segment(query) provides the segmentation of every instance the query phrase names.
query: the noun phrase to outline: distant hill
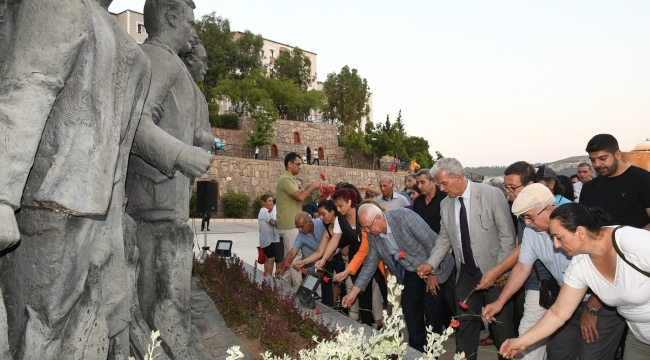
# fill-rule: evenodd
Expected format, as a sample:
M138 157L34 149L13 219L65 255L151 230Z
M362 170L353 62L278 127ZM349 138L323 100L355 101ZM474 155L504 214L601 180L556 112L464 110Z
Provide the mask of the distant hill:
M589 163L589 158L585 155L581 156L574 156L552 162L532 164L533 166L548 165L559 174L562 175L570 176L576 173L576 168L579 163L584 162ZM483 175L487 178L502 177L507 166L482 166L478 167L466 167L465 171L477 174Z

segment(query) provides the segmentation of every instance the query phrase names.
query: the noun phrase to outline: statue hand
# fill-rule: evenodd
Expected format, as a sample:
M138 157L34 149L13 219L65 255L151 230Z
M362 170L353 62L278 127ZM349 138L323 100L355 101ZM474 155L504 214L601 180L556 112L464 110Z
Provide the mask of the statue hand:
M187 146L181 151L176 160L176 167L184 174L192 179L196 177L199 177L205 173L210 167L212 159L212 155L208 154L204 149L192 146Z
M4 204L0 204L0 250L5 249L14 245L20 240L20 235L14 212L14 210L8 205Z

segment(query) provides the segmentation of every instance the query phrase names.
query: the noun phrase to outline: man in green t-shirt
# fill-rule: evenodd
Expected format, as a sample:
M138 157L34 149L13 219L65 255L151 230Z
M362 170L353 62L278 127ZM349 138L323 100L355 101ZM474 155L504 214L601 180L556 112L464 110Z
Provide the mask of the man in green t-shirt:
M309 196L312 191L316 189L321 185L321 181L317 181L313 183L307 188L299 189L296 182L295 177L300 171L303 164L301 156L294 152L290 152L284 159L285 170L279 177L276 189L276 200L277 226L279 233L283 240L285 253L286 255L292 249L295 239L298 234L298 230L295 224L295 216L302 211L302 202ZM290 271L285 271L282 278L296 288L300 285L302 278L300 272L292 268ZM301 253L294 258L293 262L301 260Z

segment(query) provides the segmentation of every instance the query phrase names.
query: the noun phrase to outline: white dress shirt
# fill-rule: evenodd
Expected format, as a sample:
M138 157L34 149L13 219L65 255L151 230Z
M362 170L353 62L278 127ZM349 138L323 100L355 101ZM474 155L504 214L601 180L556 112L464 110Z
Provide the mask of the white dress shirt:
M461 205L458 199L462 197L465 206L467 218L468 228L469 229L471 228L470 217L471 191L471 181L467 180L467 186L463 194L455 199L455 216L456 228L460 246L460 253L456 255L460 256L461 263L465 263L463 252L461 236L460 227L460 215ZM478 262L475 261L476 266L478 267Z

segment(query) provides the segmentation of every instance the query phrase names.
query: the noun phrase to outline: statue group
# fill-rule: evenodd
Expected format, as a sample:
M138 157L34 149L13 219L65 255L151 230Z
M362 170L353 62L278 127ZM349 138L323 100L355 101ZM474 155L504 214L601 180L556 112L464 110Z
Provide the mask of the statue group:
M0 360L116 359L143 358L153 329L160 331L164 353L156 359L200 359L191 326L190 283L193 252L193 234L188 224L190 195L194 180L209 168L212 156L206 152L212 145L207 104L196 84L207 73L206 53L194 29L193 0L145 0L144 19L149 38L139 46L116 22L108 10L111 0L0 0L0 251Z

